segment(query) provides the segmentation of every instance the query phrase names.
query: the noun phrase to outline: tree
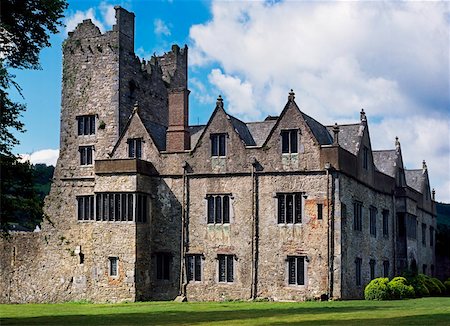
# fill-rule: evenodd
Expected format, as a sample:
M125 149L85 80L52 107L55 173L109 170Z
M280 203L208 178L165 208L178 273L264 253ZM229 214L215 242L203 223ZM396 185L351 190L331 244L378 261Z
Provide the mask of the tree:
M18 157L13 154L13 147L20 143L13 132L24 132L24 125L19 119L22 113L26 108L24 104L14 102L10 98L10 89L15 88L22 96L20 87L14 80L15 76L8 70L12 68L19 69L39 69L39 55L41 48L49 46L49 33L58 33L58 27L62 26L61 19L67 4L65 0L1 0L0 5L0 127L1 195L0 199L1 223L3 230L12 221L16 220L20 217L26 217L30 220L35 220L37 216L42 216L42 209L40 205L36 205L36 193L29 183L32 178L31 164L18 162Z

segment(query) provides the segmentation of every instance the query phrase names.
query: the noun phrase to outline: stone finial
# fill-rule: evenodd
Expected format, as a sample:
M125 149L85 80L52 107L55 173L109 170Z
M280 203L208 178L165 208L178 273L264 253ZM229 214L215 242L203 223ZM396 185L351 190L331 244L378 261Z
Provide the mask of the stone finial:
M423 159L422 166L423 171L424 173L427 169L426 161L424 160Z
M362 122L366 122L367 120L367 119L364 109L361 109L360 116L361 123Z
M339 144L339 140L338 137L340 129L337 123L335 123L335 125L333 127L333 132L334 136L333 141L333 145L337 145Z
M398 153L400 150L400 144L399 139L396 135L395 140L395 144L396 152Z
M222 95L219 95L216 102L216 107L219 107L223 109L223 100L221 96Z
M432 190L432 200L434 201L435 200L435 196L436 192L434 188Z
M139 104L137 100L134 105L133 112L137 112L139 109Z
M294 101L295 97L295 94L292 88L289 93L288 100L290 101Z

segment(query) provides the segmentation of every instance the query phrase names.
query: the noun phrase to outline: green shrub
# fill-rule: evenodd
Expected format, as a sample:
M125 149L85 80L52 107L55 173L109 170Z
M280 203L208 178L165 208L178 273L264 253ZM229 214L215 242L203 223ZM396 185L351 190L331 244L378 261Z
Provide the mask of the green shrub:
M405 277L394 277L388 284L391 294L391 298L394 299L414 298L415 296L415 292L413 286L409 285Z
M449 294L450 294L450 278L444 282L444 284L446 288L446 293Z
M446 292L446 287L440 280L436 278L432 278L433 282L440 288L441 292L441 294L445 294Z
M391 298L391 294L388 286L389 280L388 278L376 278L371 281L365 288L364 294L366 300L387 300Z
M433 296L437 296L441 295L441 290L437 284L436 284L432 278L426 275L422 274L421 274L417 276L419 276L423 277L425 285L429 291L430 295Z
M425 281L422 274L416 276L409 279L408 278L408 282L414 289L416 297L421 297L428 296L430 295L430 291L428 289L425 284Z

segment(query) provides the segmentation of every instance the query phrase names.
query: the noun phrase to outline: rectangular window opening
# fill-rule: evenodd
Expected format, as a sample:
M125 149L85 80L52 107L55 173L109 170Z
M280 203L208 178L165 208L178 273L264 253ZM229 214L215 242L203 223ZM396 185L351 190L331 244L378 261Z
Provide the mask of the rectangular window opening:
M282 153L285 154L293 154L298 153L298 130L282 130L281 133Z
M302 193L279 193L275 196L277 196L277 200L278 224L298 224L302 223Z
M118 276L118 257L109 257L109 276L114 277Z
M188 282L194 281L198 282L202 280L202 255L198 254L193 254L191 255L187 255L186 259L186 263L187 277Z
M212 134L210 135L211 143L211 156L221 157L225 157L226 155L226 142L227 134L223 133L219 133L221 134Z
M288 262L288 284L291 285L305 285L305 257L303 256L288 256L287 260Z
M234 255L218 255L219 273L219 282L231 283L234 282Z
M95 115L82 115L84 116L80 116L76 117L78 125L78 135L90 135L95 134Z
M207 198L207 224L230 224L230 194L223 195L207 195L206 200Z
M155 254L156 258L156 278L159 280L169 280L170 278L170 269L171 255L168 253L157 253Z

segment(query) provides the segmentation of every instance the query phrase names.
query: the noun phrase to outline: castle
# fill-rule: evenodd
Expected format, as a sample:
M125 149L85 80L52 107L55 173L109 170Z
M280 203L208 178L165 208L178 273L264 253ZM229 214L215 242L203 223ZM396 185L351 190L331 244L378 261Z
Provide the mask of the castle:
M89 19L80 24L64 43L60 152L52 187L45 206L46 218L39 233L13 233L9 240L2 239L0 282L0 302L53 302L75 300L108 301L171 300L177 297L189 300L218 300L267 298L273 300L303 300L311 298L360 298L367 283L375 277L394 277L409 267L432 276L435 267L434 240L436 225L434 196L430 190L426 163L418 170L404 170L400 142L396 139L391 150L372 151L367 118L363 110L356 124L325 126L299 110L292 90L280 115L257 122L246 123L226 113L226 105L219 95L214 112L206 125L188 126L189 92L187 85L187 47L172 46L171 51L146 62L134 54L134 14L116 6L116 26L103 34Z

